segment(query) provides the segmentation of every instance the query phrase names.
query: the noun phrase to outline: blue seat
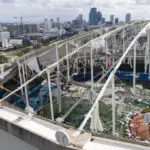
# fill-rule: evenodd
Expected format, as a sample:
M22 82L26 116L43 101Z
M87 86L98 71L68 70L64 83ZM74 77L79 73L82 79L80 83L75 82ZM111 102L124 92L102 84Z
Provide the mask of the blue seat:
M148 77L150 76L147 74L140 74L138 80L141 81L149 81Z
M132 80L133 78L133 74L127 74L127 76L128 80Z
M123 81L126 81L128 79L124 72L119 72L121 73L118 72L114 74L116 75L116 77Z

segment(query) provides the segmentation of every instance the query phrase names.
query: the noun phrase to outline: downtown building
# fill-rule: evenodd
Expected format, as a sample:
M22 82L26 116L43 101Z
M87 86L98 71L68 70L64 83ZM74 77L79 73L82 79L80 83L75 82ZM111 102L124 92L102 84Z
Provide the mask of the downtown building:
M16 46L21 46L22 44L22 39L12 39L10 35L10 32L7 30L2 28L0 24L0 50L6 50L10 48L14 48Z
M38 29L37 24L25 24L21 25L15 24L9 24L5 25L7 29L10 34L11 37L18 36L24 34L34 34L38 32Z
M81 14L79 14L76 19L72 21L72 27L74 28L78 28L82 27L83 23L83 15Z
M110 15L110 21L112 24L113 26L114 22L114 15Z
M97 12L97 8L91 8L89 15L89 24L92 25L98 25L100 22L102 18L102 16L101 12Z
M66 34L66 30L62 27L62 25L59 20L59 19L58 17L56 22L52 19L49 20L48 18L45 18L44 23L40 25L39 30L39 31L42 35L44 39L46 39L50 37L58 37Z
M131 21L131 14L129 13L128 12L125 16L125 22L128 23Z

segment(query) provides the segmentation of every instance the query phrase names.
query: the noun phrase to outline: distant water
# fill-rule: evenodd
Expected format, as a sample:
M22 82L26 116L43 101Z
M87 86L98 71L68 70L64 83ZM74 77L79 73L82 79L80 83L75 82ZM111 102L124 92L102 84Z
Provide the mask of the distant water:
M0 129L0 150L40 150L27 143L18 138L11 135L11 134L4 131Z

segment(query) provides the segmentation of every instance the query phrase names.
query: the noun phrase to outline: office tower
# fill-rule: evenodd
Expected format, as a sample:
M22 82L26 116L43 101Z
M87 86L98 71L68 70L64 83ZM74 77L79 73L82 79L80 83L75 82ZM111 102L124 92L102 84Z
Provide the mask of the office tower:
M131 14L129 13L128 12L125 16L125 22L128 23L131 21Z
M101 24L104 24L105 22L105 18L103 17L101 21Z
M97 9L95 8L91 8L89 15L89 24L92 25L97 25Z
M110 15L110 21L113 25L114 21L114 15Z
M81 13L77 18L76 20L78 21L78 25L82 25L83 23L83 17Z
M99 12L97 14L97 25L100 21L101 23L102 18L102 14L103 13Z
M117 18L115 18L115 24L118 24L119 23L119 19Z
M61 24L60 26L60 21L59 17L57 17L56 22L56 26L59 30L60 28Z

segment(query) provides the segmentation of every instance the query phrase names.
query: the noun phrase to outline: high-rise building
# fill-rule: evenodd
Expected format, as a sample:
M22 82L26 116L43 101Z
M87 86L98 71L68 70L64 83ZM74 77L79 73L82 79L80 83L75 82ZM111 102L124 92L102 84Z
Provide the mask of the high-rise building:
M117 18L115 18L115 24L118 24L119 23L119 19Z
M104 24L105 23L105 19L104 16L101 20L101 24Z
M83 17L81 13L79 16L78 14L78 17L74 20L72 22L72 26L76 28L81 27L83 24Z
M57 20L57 23L60 23L60 18L58 16L56 20Z
M81 25L83 24L83 17L81 13L77 18L78 24Z
M44 29L46 30L50 30L48 29L52 28L52 24L51 23L48 19L49 18L45 18L44 21Z
M128 12L125 16L125 22L128 23L131 21L131 14L129 13Z
M97 8L91 8L89 15L89 24L92 25L97 25Z
M11 37L13 36L17 36L22 34L22 25L14 24L7 24L6 27L9 32ZM38 29L37 24L23 24L23 32L24 34L29 33L37 33L38 31Z
M102 13L101 12L97 12L97 25L100 21L101 23L102 17Z
M114 15L110 15L110 21L113 25L114 21Z
M101 12L97 12L97 8L91 8L89 15L89 24L92 25L98 25L99 21L100 23L102 19L102 13Z
M60 28L61 24L60 26L60 21L59 17L57 17L56 22L56 26L59 30Z

